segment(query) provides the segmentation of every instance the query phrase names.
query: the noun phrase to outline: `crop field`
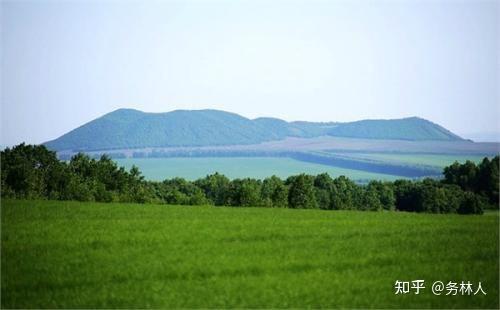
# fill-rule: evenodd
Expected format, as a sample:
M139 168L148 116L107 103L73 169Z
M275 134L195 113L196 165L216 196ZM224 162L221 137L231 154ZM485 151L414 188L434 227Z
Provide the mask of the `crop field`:
M477 155L464 155L434 154L411 154L403 153L399 154L395 153L337 153L355 159L364 159L395 163L414 165L425 165L443 168L452 164L456 161L460 163L464 163L469 160L477 164L480 163L485 156Z
M334 158L327 164L320 162L308 161L304 161L299 158L279 157L180 157L158 158L133 158L115 159L119 166L123 166L129 169L134 165L138 166L148 180L162 180L175 177L182 177L189 180L194 180L216 172L222 173L232 179L249 177L261 179L274 175L285 178L291 175L303 173L315 175L326 172L333 177L344 175L354 180L392 180L405 178L405 171L412 168L426 167L434 175L438 175L444 167L451 164L455 161L462 163L469 159L478 163L485 157L478 155L449 155L377 153L346 153L326 152L322 151L316 153L337 156L342 159L342 163ZM374 164L375 168L371 167L363 168L358 165L364 162L368 162ZM338 161L339 166L334 165Z
M182 177L189 180L194 180L216 172L221 173L232 179L249 177L262 179L274 175L284 178L293 175L304 173L315 175L326 172L333 177L344 175L355 180L379 179L384 180L393 180L401 177L385 174L376 173L330 166L313 163L305 162L285 157L194 157L194 158L182 157L178 158L135 158L115 159L119 166L123 166L128 169L134 165L138 167L146 178L150 180L162 180L175 177Z
M326 307L377 308L499 308L499 282L499 212L491 212L481 216L415 214L400 212L368 212L183 206L3 200L1 210L1 308L143 308L160 307L211 308L268 307L321 308ZM446 290L438 297L431 292L432 283L439 280L445 283L470 281L476 289L479 280L486 294L446 296ZM410 281L418 279L426 280L419 294L395 294L395 280Z

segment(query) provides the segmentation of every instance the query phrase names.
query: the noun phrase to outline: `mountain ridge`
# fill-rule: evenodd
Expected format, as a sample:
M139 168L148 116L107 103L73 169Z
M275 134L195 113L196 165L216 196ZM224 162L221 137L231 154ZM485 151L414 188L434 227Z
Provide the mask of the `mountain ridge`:
M57 151L70 150L88 151L101 149L156 147L192 146L212 146L246 144L254 144L293 137L308 138L326 135L340 137L378 139L411 140L419 141L432 140L447 141L464 140L457 135L437 124L419 117L411 117L396 119L363 120L352 122L318 122L296 121L288 122L279 118L267 117L261 117L250 119L235 113L212 109L192 110L177 110L160 113L144 112L136 109L122 108L105 114L74 129L56 139L43 143L49 148Z

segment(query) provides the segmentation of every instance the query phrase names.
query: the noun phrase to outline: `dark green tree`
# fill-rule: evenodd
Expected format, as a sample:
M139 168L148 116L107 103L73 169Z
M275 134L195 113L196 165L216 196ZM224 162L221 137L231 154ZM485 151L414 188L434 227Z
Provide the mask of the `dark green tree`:
M286 180L289 185L288 204L290 208L301 208L310 209L318 207L314 193L314 177L303 174L299 174L301 175L290 177Z
M315 194L317 205L322 209L332 209L333 207L332 198L333 186L333 180L327 173L323 173L316 176L314 180Z
M230 197L229 193L230 187L230 180L226 177L216 172L215 174L209 175L202 179L198 179L195 183L198 187L202 189L206 196L213 204L218 205L230 205Z
M254 179L247 178L245 179L236 179L231 182L230 187L230 205L237 206L243 206L247 207L256 206L262 206L263 204L261 197L261 182Z
M483 207L485 203L485 198L471 192L464 192L464 197L458 210L458 213L463 214L483 214Z
M359 208L358 201L361 197L361 194L359 186L345 176L340 176L333 180L333 185L331 199L331 203L332 209L341 210L355 209Z
M368 189L376 192L383 209L386 210L394 210L395 206L396 200L392 183L388 182L376 181L370 181L368 185Z
M272 207L284 208L288 206L288 189L282 180L278 177L274 175L270 177L263 180L261 191L261 198L263 206Z
M476 186L477 184L476 192L486 197L491 205L498 208L499 204L499 179L500 181L499 172L499 156L495 156L491 161L487 158L484 158L480 165L478 167L478 172Z

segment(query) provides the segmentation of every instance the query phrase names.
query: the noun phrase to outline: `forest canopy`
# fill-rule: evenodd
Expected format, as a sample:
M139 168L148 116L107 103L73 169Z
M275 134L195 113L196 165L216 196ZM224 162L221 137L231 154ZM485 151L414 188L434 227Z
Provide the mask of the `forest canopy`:
M119 166L106 154L95 160L82 153L75 155L68 161L60 161L55 152L48 150L44 145L27 145L23 143L12 148L8 148L1 152L1 194L2 198L69 200L111 202L162 203L166 204L296 208L335 210L392 210L416 212L472 214L482 214L484 209L498 209L499 197L499 155L491 159L485 158L478 164L468 161L463 164L456 162L444 169L442 181L429 178L421 180L398 180L393 182L371 181L365 185L360 185L343 176L332 178L326 173L315 176L303 174L291 176L284 180L274 176L262 180L247 178L230 180L226 176L216 173L194 181L189 181L182 178L167 179L161 182L145 180L138 168L134 166L128 171Z

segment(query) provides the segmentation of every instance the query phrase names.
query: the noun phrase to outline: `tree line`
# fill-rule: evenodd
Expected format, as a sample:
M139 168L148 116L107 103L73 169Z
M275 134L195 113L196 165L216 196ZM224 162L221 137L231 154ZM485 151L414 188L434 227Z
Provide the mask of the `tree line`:
M216 173L194 181L189 181L182 178L169 179L159 182L145 180L138 168L134 166L129 170L119 167L108 155L103 155L97 160L79 152L68 161L59 161L56 154L42 145L27 145L23 143L12 148L8 148L1 152L1 195L5 198L69 200L111 202L161 203L187 205L245 206L339 210L393 210L417 212L475 214L482 214L484 209L498 208L499 198L499 155L492 159L484 158L479 165L469 161L463 164L456 162L444 169L442 180L430 179L418 180L398 180L393 182L371 181L365 185L359 185L344 176L332 178L326 173L314 176L303 174L291 176L284 180L274 176L261 180L249 178L231 180L222 174Z

